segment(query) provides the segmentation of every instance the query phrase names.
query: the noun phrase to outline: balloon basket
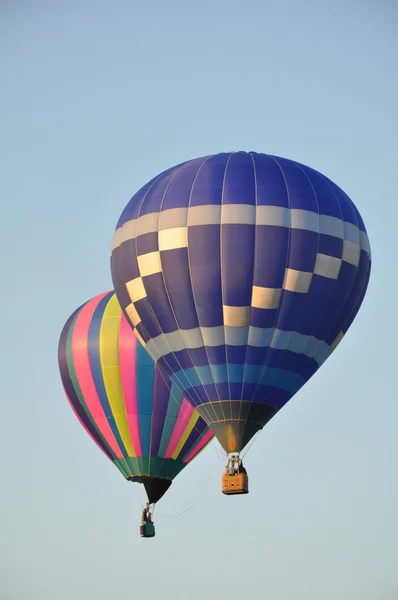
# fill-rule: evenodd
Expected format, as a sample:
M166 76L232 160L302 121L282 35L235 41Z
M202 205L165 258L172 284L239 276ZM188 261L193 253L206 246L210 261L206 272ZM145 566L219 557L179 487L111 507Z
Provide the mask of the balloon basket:
M248 484L248 477L246 473L241 473L243 472L232 475L227 474L222 476L222 493L228 495L246 494L249 493Z
M141 523L140 526L140 536L143 538L150 538L155 536L155 529L153 521L148 523Z

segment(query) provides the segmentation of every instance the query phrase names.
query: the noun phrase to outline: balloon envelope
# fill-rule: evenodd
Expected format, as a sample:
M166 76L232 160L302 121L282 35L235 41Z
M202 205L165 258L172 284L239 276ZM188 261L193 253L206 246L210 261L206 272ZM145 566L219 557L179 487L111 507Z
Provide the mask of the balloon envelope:
M60 338L58 355L60 372L66 394L77 416L86 430L106 455L117 467L128 480L143 482L150 502L156 502L167 490L175 476L191 461L213 436L205 422L186 400L179 389L171 383L168 376L155 366L153 361L137 339L122 312L114 292L107 292L96 297L84 304L71 315L64 327Z
M114 286L123 310L151 356L165 368L206 421L227 451L240 451L257 431L307 382L333 351L349 328L364 298L370 274L370 246L363 221L355 205L339 187L321 173L291 160L263 154L239 152L218 154L188 161L159 174L134 195L119 218L112 246L111 267Z

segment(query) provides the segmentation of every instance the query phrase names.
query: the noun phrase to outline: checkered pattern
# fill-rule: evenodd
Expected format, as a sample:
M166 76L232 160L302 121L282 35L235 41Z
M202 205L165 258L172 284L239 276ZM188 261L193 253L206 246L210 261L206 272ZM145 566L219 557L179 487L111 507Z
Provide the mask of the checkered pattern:
M354 204L342 190L323 175L297 162L262 154L238 152L196 159L170 169L151 181L131 199L119 220L112 246L111 268L115 290L126 314L151 356L161 363L195 406L218 401L267 403L278 410L316 371L340 342L358 312L368 284L371 259L369 242L363 222Z

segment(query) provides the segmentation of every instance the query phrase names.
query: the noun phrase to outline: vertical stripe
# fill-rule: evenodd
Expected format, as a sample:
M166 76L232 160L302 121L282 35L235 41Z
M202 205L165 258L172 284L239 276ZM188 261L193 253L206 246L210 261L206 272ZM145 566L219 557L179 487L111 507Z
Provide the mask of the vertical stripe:
M120 321L119 338L119 355L120 377L131 440L137 457L142 457L142 448L139 433L138 402L136 383L136 350L137 340L134 333L123 314Z
M180 452L197 423L199 417L198 413L194 413L191 417L183 434L175 450L172 455L172 458L176 460L179 456Z
M135 452L131 441L129 428L121 385L118 353L119 333L119 327L121 315L121 310L116 295L113 295L107 304L104 311L100 331L99 343L100 351L100 361L104 385L105 389L115 422L129 457L135 457Z
M152 417L153 388L154 384L154 363L140 343L136 347L136 385L138 401L139 428L142 448L142 453L144 457L150 457L150 448Z
M109 424L98 395L90 366L88 344L88 336L91 320L93 313L106 294L104 294L93 299L84 306L78 316L72 334L71 348L72 354L73 364L76 374L76 378L86 403L88 409L100 431L118 459L123 457L122 450Z
M182 392L176 384L172 383L170 391L166 415L164 421L162 436L159 451L159 456L164 458L173 432L180 408L183 396Z
M189 463L211 440L213 437L213 432L210 430L208 430L201 440L184 460L185 463Z
M174 458L174 454L183 434L187 427L194 412L194 409L188 402L185 398L183 398L175 425L165 454L165 458Z

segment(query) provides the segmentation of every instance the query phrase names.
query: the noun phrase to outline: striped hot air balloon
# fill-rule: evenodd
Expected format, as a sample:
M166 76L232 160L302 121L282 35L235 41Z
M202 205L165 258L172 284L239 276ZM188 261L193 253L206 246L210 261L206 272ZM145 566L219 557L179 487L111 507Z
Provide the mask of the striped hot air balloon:
M60 338L58 356L60 373L67 397L76 415L85 429L105 454L128 480L143 483L150 503L157 502L167 490L176 476L189 464L212 438L213 434L204 421L185 398L176 385L171 383L167 374L155 366L154 362L137 339L122 312L115 293L111 291L99 295L84 304L73 313L65 324Z

